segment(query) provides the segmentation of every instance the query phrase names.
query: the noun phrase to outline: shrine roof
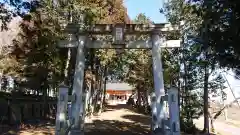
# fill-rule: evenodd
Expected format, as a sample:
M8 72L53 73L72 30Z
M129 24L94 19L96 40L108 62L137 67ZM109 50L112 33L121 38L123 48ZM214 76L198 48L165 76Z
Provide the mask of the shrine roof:
M107 83L106 85L106 89L109 90L117 90L122 91L129 90L133 90L134 88L132 86L127 83Z

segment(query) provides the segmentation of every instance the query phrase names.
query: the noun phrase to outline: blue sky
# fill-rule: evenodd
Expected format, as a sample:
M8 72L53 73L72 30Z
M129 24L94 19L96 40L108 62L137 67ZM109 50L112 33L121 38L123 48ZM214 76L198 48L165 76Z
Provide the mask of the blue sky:
M150 17L150 19L156 23L159 23L166 22L164 15L160 14L159 9L162 8L163 2L163 0L124 0L124 5L126 6L128 13L128 14L132 20L133 19L140 13L145 13L146 16Z

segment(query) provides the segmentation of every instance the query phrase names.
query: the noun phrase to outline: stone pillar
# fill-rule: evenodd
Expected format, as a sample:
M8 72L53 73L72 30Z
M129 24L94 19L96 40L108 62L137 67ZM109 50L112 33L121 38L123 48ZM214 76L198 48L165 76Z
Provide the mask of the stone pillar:
M64 85L60 85L59 87L58 102L57 106L56 123L56 130L55 134L57 135L61 135L64 131L67 126L66 119L67 121L66 115L67 111L68 95L68 87L67 87Z
M82 96L83 90L84 74L85 62L84 47L86 39L86 37L84 36L80 36L78 40L78 44L76 60L75 70L73 86L72 95L73 98L71 108L71 118L70 116L72 126L70 130L70 135L83 135L84 132L82 128L84 123L83 122L83 117L81 112L81 108L82 110L84 104L83 103Z
M163 74L162 63L161 54L161 50L160 46L162 42L163 44L163 38L160 38L160 37L158 33L154 33L152 36L152 50L153 68L154 86L154 91L155 91L152 97L152 128L152 133L155 135L164 135L164 126L163 122L166 118L166 113L165 102L161 101L161 97L164 96L165 96L164 85Z
M180 135L179 114L178 96L178 89L174 87L171 87L169 91L168 89L168 97L169 111L170 123L169 121L170 133L172 135Z

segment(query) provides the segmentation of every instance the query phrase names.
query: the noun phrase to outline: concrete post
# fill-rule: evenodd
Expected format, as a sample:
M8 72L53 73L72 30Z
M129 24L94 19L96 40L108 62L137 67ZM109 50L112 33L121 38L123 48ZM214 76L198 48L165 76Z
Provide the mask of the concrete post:
M163 135L165 134L163 121L166 119L165 109L165 102L161 101L161 97L164 96L165 96L164 86L163 75L162 63L161 56L161 50L160 46L162 42L163 44L163 39L156 33L155 35L155 32L152 36L152 42L153 40L152 46L152 50L153 68L154 84L154 88L155 92L153 97L152 100L152 130L154 135Z
M169 124L170 130L170 135L180 135L180 131L179 118L179 113L178 98L178 89L174 87L171 87L169 91L168 92L168 97L169 111L170 123L169 121L170 126Z
M56 130L55 134L58 135L64 134L64 131L67 127L67 122L66 124L67 119L66 114L67 114L67 110L68 96L68 87L62 84L62 85L59 86L58 102L57 106L56 123L56 127L55 131Z
M86 39L86 37L84 36L80 36L78 42L77 54L76 59L75 72L73 85L72 96L71 115L71 121L72 127L69 134L72 135L83 135L84 133L83 129L82 128L84 123L83 122L83 117L81 113L81 109L83 108L83 102L82 98L83 89L84 73L85 63L84 46Z

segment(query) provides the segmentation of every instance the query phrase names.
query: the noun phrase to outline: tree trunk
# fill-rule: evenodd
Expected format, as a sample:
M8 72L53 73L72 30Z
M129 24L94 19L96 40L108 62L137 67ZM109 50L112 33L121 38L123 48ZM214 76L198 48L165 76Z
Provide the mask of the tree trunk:
M107 78L106 74L107 76L107 74L105 72L104 83L104 89L103 87L104 90L103 103L104 104L106 100L106 90ZM108 68L104 69L107 70L107 69Z
M223 92L224 94L223 85L221 85L221 97L223 106L222 107L223 109L226 105L226 100L225 102L226 99L224 97ZM227 108L228 108L227 106L224 110L224 113L225 121L228 121L228 114L227 116L228 112L227 114Z
M224 110L224 113L225 121L228 121L228 112L227 114L228 110L227 112L228 107L227 106ZM226 103L224 99L223 104L223 106L226 106Z
M2 83L3 71L1 69L0 76L0 92L2 89Z
M100 64L97 58L96 59L94 55L95 70L95 90L94 94L95 92L94 102L95 100L94 105L94 112L98 111L99 108L97 108L98 106L98 102L100 94L100 90L99 92L100 88L100 78L101 78L99 73L99 69L100 67L99 66Z
M184 84L183 83L184 87L184 90L182 92L182 97L183 95L182 100L182 106L183 104L182 108L186 108L184 107L188 105L187 103L188 99L188 90L187 86L188 84L188 80L187 76L188 74L187 65L185 60L185 56L183 53L183 58L184 72L183 78L184 82L183 80ZM187 114L188 116L188 112L186 112Z
M91 75L91 79L90 90L89 99L88 106L88 110L90 114L90 116L92 116L93 110L93 96L95 87L94 86L94 70L93 72L94 68L94 57L95 53L94 55L94 49L91 48L90 51L90 62L91 66L90 64Z
M92 116L93 110L93 103L92 105L93 101L94 87L94 85L93 78L91 79L90 90L89 97L88 108L88 112L90 116Z
M144 89L144 101L145 99L144 105L145 113L148 113L148 104L149 106L148 99L148 90L146 89Z
M204 130L203 128L204 133L210 134L209 133L209 122L208 111L209 113L208 109L209 105L208 100L208 86L209 72L208 65L209 67L208 58L209 49L208 45L209 41L208 37L209 25L210 21L208 20L211 18L208 18L207 13L205 17L204 15L203 27L204 25L203 32L204 33L201 33L202 38L204 43L203 42L204 47L202 48L205 50L204 54L205 52L205 56L204 63L205 61L204 68L204 98L203 96L204 100ZM206 9L208 11L212 10L211 9L211 5L208 3L207 2L209 1L204 1L204 3L203 4L207 6Z
M42 89L43 93L43 109L44 113L43 111L44 117L45 118L47 118L47 114L48 110L47 105L48 104L47 100L48 98L47 93L48 85L46 84L45 83Z
M68 50L67 58L64 70L64 84L69 85L69 77L68 79L69 68L71 57L71 50L69 47Z
M141 106L141 90L140 86L137 90L137 96L138 94L137 102L137 106L139 110Z
M100 73L100 77L99 84L100 82L99 87L99 96L98 101L99 105L98 103L99 108L98 113L101 113L102 109L102 105L103 95L104 91L103 90L103 80L104 76L103 73Z
M209 111L209 117L211 121L210 120L211 126L211 132L215 133L214 120L214 119Z
M106 65L104 68L104 72L101 79L101 92L102 90L101 95L101 99L99 112L102 112L103 106L105 99L105 95L106 89L105 91L106 85Z
M180 110L178 116L179 114L179 118L181 118L181 113L180 112L181 112L180 108L182 108L181 97L181 90L182 92L180 79L180 75L179 73L178 80L178 104L179 110Z
M94 98L94 106L93 104L94 109L93 109L95 113L97 109L97 105L99 96L99 79L97 69L95 69L95 87L94 91L95 95L93 98Z
M209 124L208 109L209 106L208 101L208 84L209 72L207 66L207 64L205 64L204 71L204 127L203 131L206 133L209 133Z

